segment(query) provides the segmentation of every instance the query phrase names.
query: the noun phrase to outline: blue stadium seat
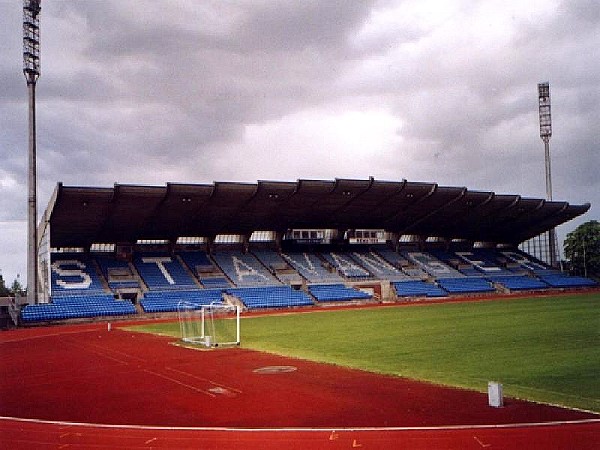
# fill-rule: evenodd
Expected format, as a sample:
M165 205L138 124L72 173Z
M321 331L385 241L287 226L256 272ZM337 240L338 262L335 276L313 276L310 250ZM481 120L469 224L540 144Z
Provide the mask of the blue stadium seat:
M398 297L445 297L449 294L445 290L439 287L434 284L419 280L410 280L406 281L400 281L392 283Z
M408 275L404 274L400 269L396 267L377 252L371 251L370 252L364 251L351 252L351 257L372 273L376 279L395 281L406 280L411 278Z
M81 318L120 316L135 314L137 312L133 304L127 301L123 301L115 300L112 294L76 294L53 297L52 303L32 305L25 306L21 311L21 317L24 322L45 321Z
M458 251L454 253L462 260L468 264L472 265L476 270L478 275L484 274L489 276L506 275L511 275L511 272L504 268L498 263L496 254L494 250L482 249L473 249L469 251Z
M349 254L341 252L328 252L323 254L323 256L327 262L337 269L346 279L357 280L373 278L371 273L363 267Z
M299 290L295 290L287 286L273 286L269 287L250 287L227 289L226 293L234 296L240 299L249 309L264 308L279 308L300 306L313 305L313 302L305 292Z
M96 255L95 259L105 279L107 280L109 288L114 291L115 290L126 288L140 288L139 283L134 278L128 263L125 261L118 260L111 255ZM122 272L131 274L131 278L124 280L111 280L110 274L114 269Z
M542 281L546 283L550 286L556 288L570 288L593 287L597 286L597 283L591 279L577 276L571 276L560 273L539 273L538 271L538 276Z
M282 255L284 259L310 283L343 283L343 278L336 272L330 272L324 265L322 260L316 254L305 252L284 252Z
M410 261L411 261L417 265L427 273L435 278L465 277L460 272L426 252L421 252L407 251L402 254Z
M214 267L214 265L208 256L205 251L186 251L184 252L179 252L178 254L194 274L198 276L197 268L202 267Z
M539 270L547 270L548 266L537 260L533 257L522 252L517 250L513 251L506 250L502 250L498 252L511 263L517 265L520 270L524 270L528 272L533 272Z
M537 278L523 275L515 275L511 276L496 276L487 278L492 282L497 283L512 291L519 290L531 290L546 289L549 287L547 283Z
M215 253L213 257L221 269L234 284L239 287L250 286L269 286L281 284L251 253L243 253L240 251L221 251Z
M321 284L317 285L309 285L308 290L318 302L338 301L361 300L371 299L372 295L357 289L340 284Z
M453 278L437 279L439 286L451 294L464 294L477 293L496 292L490 282L482 278L474 277L463 277L461 278Z
M55 253L51 255L51 292L53 296L60 295L105 293L101 279L96 269L95 263L85 253Z
M302 278L298 272L278 253L272 250L264 249L259 250L254 250L252 252L255 256L267 269L271 271L278 280L285 284L295 284L302 283Z
M52 253L51 258L51 299L50 303L25 306L21 311L21 317L24 322L45 321L84 318L120 316L129 315L137 313L134 305L128 301L116 300L112 293L105 291L100 268L94 260L83 253Z
M137 270L147 287L151 290L157 290L161 291L173 289L180 289L187 290L195 288L199 289L193 278L184 268L176 257L163 253L143 253L134 257L134 264Z
M222 276L220 277L201 277L200 281L204 288L209 289L223 289L230 288L231 284L226 277Z
M193 303L201 305L206 305L221 301L222 297L222 289L195 289L193 290L178 290L156 291L150 291L145 294L143 299L140 300L140 304L145 312L150 313L169 312L173 312L177 311L177 307L180 302L184 302Z
M216 266L204 251L186 251L178 253L178 254L193 274L197 277L204 288L211 289L222 289L231 287L231 284L220 268Z

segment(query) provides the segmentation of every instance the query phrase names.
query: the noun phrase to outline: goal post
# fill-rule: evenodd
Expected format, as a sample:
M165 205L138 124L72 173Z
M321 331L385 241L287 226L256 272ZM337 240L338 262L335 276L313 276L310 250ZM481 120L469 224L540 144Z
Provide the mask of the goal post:
M189 344L201 345L209 348L233 346L240 346L240 308L236 305L230 305L222 303L214 303L207 305L184 301L178 303L178 318L180 326L182 341Z

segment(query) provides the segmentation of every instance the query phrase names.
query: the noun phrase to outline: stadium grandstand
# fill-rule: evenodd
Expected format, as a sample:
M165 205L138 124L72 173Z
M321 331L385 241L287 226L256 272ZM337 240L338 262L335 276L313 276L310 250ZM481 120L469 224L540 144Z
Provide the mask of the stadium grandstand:
M163 186L115 185L109 188L66 186L58 182L39 227L39 261L40 297L36 304L18 304L18 322L27 325L59 320L141 316L175 312L180 301L208 304L223 300L250 309L302 307L357 302L378 302L531 291L586 288L597 285L590 279L568 276L519 250L520 243L585 213L591 206L443 186L433 183L368 180L299 180L295 182L259 181L255 183L216 182L212 184L167 184Z

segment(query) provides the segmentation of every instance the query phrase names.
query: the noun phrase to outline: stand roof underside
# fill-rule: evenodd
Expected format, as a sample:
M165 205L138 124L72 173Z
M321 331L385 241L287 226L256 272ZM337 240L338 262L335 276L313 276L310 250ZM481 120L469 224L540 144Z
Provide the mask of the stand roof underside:
M110 188L64 186L58 183L43 219L50 227L50 246L55 247L87 247L93 243L120 242L134 243L140 239L175 239L181 236L213 236L219 234L248 234L254 231L270 230L284 232L289 229L317 228L332 229L383 229L395 233L501 243L517 244L583 214L590 208L590 204L574 205L564 202L469 190L464 187L441 186L435 183L379 181L371 178L367 180L339 179L329 180L299 180L295 182L261 181L254 183L218 182L211 184L188 184L168 183L164 186L149 186L116 184Z

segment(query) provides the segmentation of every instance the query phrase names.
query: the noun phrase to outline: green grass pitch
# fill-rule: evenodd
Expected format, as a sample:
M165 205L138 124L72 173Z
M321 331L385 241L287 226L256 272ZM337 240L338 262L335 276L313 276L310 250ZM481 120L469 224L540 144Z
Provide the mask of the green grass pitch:
M249 316L242 319L242 347L381 373L402 376L486 392L488 380L501 382L506 396L557 404L600 412L600 294L589 294L474 302L424 303L409 307L400 306L322 311L316 309L301 313ZM143 330L177 336L180 330L177 322L144 325Z

